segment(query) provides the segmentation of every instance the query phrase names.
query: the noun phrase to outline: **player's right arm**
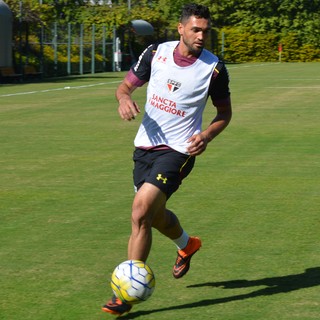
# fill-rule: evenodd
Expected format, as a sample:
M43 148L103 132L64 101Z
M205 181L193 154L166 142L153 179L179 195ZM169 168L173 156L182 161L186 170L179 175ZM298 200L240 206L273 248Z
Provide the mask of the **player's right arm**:
M118 111L120 116L123 120L131 121L140 113L140 109L138 105L132 100L131 96L134 90L149 81L151 70L151 62L157 46L155 45L149 45L140 56L137 62L133 65L123 81L119 86L116 91L116 97L119 103Z
M119 103L118 112L120 116L123 120L127 120L130 121L134 119L140 111L140 109L138 105L132 100L131 95L133 91L138 87L134 85L125 78L121 84L119 86L116 91L116 97Z

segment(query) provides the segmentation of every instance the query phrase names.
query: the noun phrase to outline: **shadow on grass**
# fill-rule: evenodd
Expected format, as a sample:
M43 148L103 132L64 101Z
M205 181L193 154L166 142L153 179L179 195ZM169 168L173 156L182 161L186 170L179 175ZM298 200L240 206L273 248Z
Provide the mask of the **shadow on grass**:
M253 298L263 296L268 296L281 293L286 293L297 290L316 286L320 286L320 267L306 269L304 273L285 276L266 278L255 280L235 280L219 282L210 282L188 286L187 288L212 287L220 287L224 289L229 289L244 288L260 286L267 286L266 288L260 289L249 293L214 299L207 299L190 303L146 311L142 311L134 312L118 318L119 319L132 319L158 312L162 312L166 311L175 310L187 309L199 307L204 307L212 305L225 303Z

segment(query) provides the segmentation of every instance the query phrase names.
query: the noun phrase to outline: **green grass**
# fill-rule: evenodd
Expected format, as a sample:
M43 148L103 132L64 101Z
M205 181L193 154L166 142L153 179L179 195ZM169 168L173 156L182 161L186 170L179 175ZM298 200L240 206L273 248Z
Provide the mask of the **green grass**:
M157 283L154 295L145 303L135 306L131 313L122 319L225 320L294 320L319 319L320 253L319 245L320 117L320 63L280 64L229 64L234 115L230 125L197 160L195 169L167 205L178 214L187 232L201 236L204 246L193 259L191 271L184 279L176 280L170 275L175 256L175 246L155 231L152 251L148 260L156 275ZM126 258L127 241L130 230L130 208L133 195L132 178L132 142L140 121L124 122L118 116L113 92L125 73L110 73L92 76L74 77L49 82L0 86L0 319L9 320L80 320L100 320L114 318L100 311L100 307L110 296L109 278L114 267ZM134 94L139 104L143 106L145 89L141 88ZM205 114L205 124L209 123L214 111L209 104Z

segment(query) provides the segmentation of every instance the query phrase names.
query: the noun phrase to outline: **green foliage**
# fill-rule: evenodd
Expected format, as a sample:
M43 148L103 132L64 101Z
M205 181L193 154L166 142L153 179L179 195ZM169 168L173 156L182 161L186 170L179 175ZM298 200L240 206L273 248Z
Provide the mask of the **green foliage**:
M320 61L320 48L316 48L313 44L303 44L300 37L297 33L289 33L282 36L281 41L283 48L282 57L282 61L291 62L296 62L303 61L301 62L316 61Z
M283 45L282 61L319 61L320 39L320 0L268 0L264 1L248 0L202 0L198 2L210 8L213 21L214 35L208 49L219 52L221 43L217 43L220 32L225 32L225 46L224 59L234 62L255 61L276 61L278 57L277 47L280 41ZM5 0L13 12L15 20L14 28L15 48L19 48L19 31L22 21L22 38L26 38L27 34L39 37L39 29L41 25L49 29L55 21L64 26L70 23L76 25L83 24L87 26L96 25L105 27L107 38L112 39L115 30L121 35L122 51L128 54L134 46L140 53L147 42L151 42L178 39L176 30L181 8L189 0L132 0L130 9L126 0L112 1L112 5L102 4L98 0L94 6L91 1L79 0L75 1L67 0L43 0L41 5L39 0L22 0L22 10L20 10L20 1L12 0ZM142 39L129 34L130 22L135 19L142 19L151 23L155 28L154 38Z
M312 61L320 61L320 49L311 44L302 44L298 34L294 33L290 33L282 35L278 35L271 32L265 33L253 33L249 28L234 27L232 28L223 28L222 31L225 35L225 51L223 56L226 61L231 62L247 62L270 61L275 61L279 60L278 46L281 42L283 51L282 50L281 60L287 62L296 62L301 61L305 62Z
M306 44L301 47L301 48L298 61L310 62L315 61L320 61L320 49L318 48L316 48L312 45Z
M243 1L235 0L222 0L213 7L214 18L216 18L219 27L225 27L229 26L250 28L252 33L269 32L280 34L291 32L298 34L301 42L304 44L312 44L318 48L320 45L320 0L269 0L265 1L247 0Z
M275 34L271 33L266 34L262 33L252 33L249 29L241 28L225 28L221 31L225 33L225 47L224 60L231 62L246 62L269 61L277 61L278 57L277 51L278 49L278 38Z
M63 21L68 22L75 21L79 20L82 12L87 6L86 2L82 1L71 1L61 0L49 1L43 0L41 5L39 0L24 0L20 1L12 0L6 0L6 2L12 11L15 18L25 22L32 23L40 23L45 25L50 23L54 21ZM19 7L21 2L21 8Z

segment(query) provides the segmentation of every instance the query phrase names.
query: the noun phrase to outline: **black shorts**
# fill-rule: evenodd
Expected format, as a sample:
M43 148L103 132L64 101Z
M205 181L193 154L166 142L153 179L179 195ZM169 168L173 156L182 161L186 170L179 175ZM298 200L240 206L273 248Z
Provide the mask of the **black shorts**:
M195 162L195 157L183 154L172 149L158 150L150 149L152 150L147 150L136 148L133 155L134 165L133 176L135 188L137 190L146 182L153 184L166 194L167 199L178 189L182 181L191 171Z

